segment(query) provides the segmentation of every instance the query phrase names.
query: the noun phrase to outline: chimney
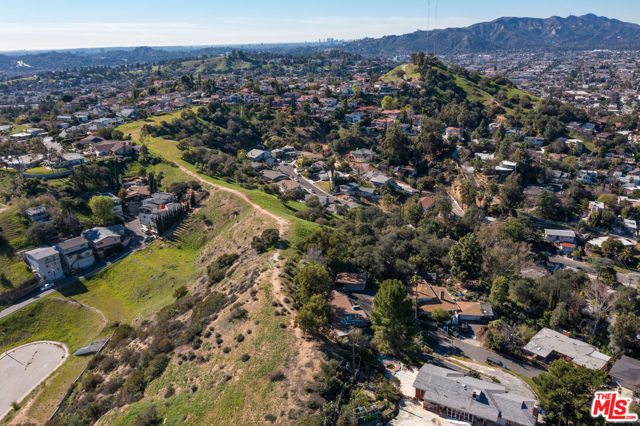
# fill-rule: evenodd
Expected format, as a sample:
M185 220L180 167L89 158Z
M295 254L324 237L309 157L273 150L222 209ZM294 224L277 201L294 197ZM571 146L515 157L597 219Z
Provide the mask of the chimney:
M441 290L440 293L440 299L443 300L444 300L445 295L445 291L443 290Z

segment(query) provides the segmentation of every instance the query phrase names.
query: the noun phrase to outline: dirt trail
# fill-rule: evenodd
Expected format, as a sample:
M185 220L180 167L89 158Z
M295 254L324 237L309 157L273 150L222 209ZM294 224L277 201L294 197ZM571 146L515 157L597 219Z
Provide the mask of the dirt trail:
M55 297L54 300L57 300L65 303L78 305L82 307L92 311L99 315L103 321L103 326L106 326L109 322L107 317L106 316L102 311L95 307L88 305L82 303L72 299L67 299Z
M246 194L241 191L235 189L212 183L202 177L197 173L192 171L178 163L174 162L180 170L202 183L206 186L210 186L223 191L233 194L246 202L259 212L260 212L274 219L278 225L280 234L285 235L289 231L290 223L287 219L270 212L261 206L252 201Z

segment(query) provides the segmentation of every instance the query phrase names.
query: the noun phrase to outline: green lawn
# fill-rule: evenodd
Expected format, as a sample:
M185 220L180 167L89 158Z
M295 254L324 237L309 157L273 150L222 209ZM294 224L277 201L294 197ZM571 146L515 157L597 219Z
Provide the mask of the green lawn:
M22 218L18 216L16 208L12 208L0 214L0 228L2 232L0 235L0 271L3 275L5 279L0 279L0 293L10 290L19 286L35 278L33 274L17 253L18 251L31 247L26 241L24 235L27 227Z
M62 295L100 309L110 321L129 322L137 318L145 318L174 300L173 293L176 288L184 285L189 286L202 270L203 264L198 261L204 247L219 235L223 235L232 224L245 220L249 211L245 204L232 198L229 194L218 192L187 222L185 228L175 241L156 241L145 249L138 251L106 268L95 275L72 286L62 289ZM229 209L239 211L239 215L229 218L228 211L220 208L224 200L232 205Z
M89 343L99 335L104 325L102 317L97 313L77 304L66 302L56 298L49 297L27 306L7 317L0 320L0 328L5 334L1 336L8 349L27 343L40 340L51 340L65 343L72 352Z
M183 182L190 179L174 164L166 161L163 161L155 165L143 166L137 162L131 163L125 173L125 175L139 175L143 168L147 172L145 173L153 172L157 177L159 173L162 173L163 177L160 187L161 190L167 190L170 185L177 182Z
M51 169L44 167L36 167L29 169L25 170L26 175L27 174L31 174L44 175L61 172L66 172L70 170L66 169Z
M180 158L181 154L176 145L176 142L166 139L149 137L146 142L151 152L164 158L168 161L179 164L192 171L199 173L201 177L210 182L218 185L239 190L245 193L254 202L270 212L289 219L293 224L292 234L288 236L292 243L299 241L319 229L320 225L297 218L294 214L295 212L306 208L303 203L293 202L288 202L286 206L281 203L276 196L265 193L259 190L248 190L237 184L208 176L202 173L193 165L184 161ZM145 121L140 120L118 127L126 134L131 134L133 140L136 140ZM153 118L153 122L169 121L179 115L177 111L165 116L158 116Z
M149 248L135 253L121 260L90 278L61 290L63 296L99 308L111 321L131 321L138 315L147 316L172 301L172 294L175 288L189 283L197 270L192 263L197 251L169 246L162 248L160 243L154 243Z

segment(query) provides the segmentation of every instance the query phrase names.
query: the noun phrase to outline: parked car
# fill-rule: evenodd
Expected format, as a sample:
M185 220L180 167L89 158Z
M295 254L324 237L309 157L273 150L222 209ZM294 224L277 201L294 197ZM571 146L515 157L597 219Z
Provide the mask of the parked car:
M502 367L504 367L504 364L500 360L493 357L487 357L486 361L487 363Z
M45 283L40 286L40 291L44 292L45 291L54 287L56 285L52 282L47 282L49 283Z

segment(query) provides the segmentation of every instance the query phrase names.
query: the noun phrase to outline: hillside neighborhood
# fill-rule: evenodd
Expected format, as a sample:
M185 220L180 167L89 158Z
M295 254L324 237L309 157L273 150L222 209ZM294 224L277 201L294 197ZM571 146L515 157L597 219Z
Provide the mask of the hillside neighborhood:
M596 391L614 391L629 401L630 413L640 413L640 251L638 227L640 213L640 91L636 83L640 61L637 51L498 52L485 55L416 53L379 59L330 48L296 55L230 49L223 54L150 63L59 70L0 80L0 337L8 352L38 341L62 342L67 358L15 401L0 401L0 413L8 424L315 424L482 425L593 424L589 410Z

